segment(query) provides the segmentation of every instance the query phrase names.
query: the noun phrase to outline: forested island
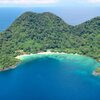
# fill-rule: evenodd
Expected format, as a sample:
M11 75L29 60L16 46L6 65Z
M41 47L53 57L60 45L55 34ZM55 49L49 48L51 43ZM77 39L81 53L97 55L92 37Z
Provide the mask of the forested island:
M15 66L18 61L19 63L19 60L15 58L18 54L19 55L27 53L29 54L32 53L37 53L43 51L51 50L53 52L58 52L73 53L73 54L77 53L81 55L86 55L91 57L97 60L98 61L100 61L100 16L94 18L83 23L79 25L73 26L66 23L59 17L49 12L41 13L26 12L20 16L12 23L10 27L9 27L4 31L0 33L0 69L3 70L12 66L12 65Z

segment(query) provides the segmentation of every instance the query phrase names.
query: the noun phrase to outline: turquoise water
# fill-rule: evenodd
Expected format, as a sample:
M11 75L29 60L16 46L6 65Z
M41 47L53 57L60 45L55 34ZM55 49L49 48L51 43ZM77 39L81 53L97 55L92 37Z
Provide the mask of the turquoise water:
M63 55L57 55L35 56L31 56L24 59L22 64L18 65L19 66L15 69L3 72L0 73L0 100L100 100L100 78L92 75L92 71L98 66L100 66L100 63L96 62L95 60L85 56L67 54L65 55L61 54Z

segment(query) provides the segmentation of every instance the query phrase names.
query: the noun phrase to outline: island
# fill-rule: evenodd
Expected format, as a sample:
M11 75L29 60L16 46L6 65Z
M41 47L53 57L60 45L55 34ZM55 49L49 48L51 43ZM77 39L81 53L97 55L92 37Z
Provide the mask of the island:
M15 57L17 57L21 55L34 54L36 54L40 52L45 52L48 50L50 50L52 52L61 53L61 52L70 54L70 53L74 54L85 55L89 57L91 57L97 60L98 62L100 59L100 16L96 17L81 24L74 26L70 25L66 23L58 16L50 12L38 13L29 12L25 12L14 21L5 31L1 32L0 33L0 70L2 71L13 68L15 68L11 66L16 66L16 64L20 63L20 60Z

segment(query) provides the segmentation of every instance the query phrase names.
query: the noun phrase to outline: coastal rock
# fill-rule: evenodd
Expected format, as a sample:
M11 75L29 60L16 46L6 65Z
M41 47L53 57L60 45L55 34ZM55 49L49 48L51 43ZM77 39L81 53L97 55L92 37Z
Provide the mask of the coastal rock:
M100 76L100 67L96 68L96 70L94 70L92 74L95 76Z

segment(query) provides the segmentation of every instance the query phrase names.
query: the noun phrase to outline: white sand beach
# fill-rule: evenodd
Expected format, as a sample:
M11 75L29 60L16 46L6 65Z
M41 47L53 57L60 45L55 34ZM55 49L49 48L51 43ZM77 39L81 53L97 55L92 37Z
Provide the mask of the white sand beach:
M67 54L63 52L59 53L60 52L54 52L48 51L46 52L41 52L34 54L30 53L32 54L25 54L16 56L16 58L21 60L26 57L38 55L47 55L51 54L49 55L54 54Z

